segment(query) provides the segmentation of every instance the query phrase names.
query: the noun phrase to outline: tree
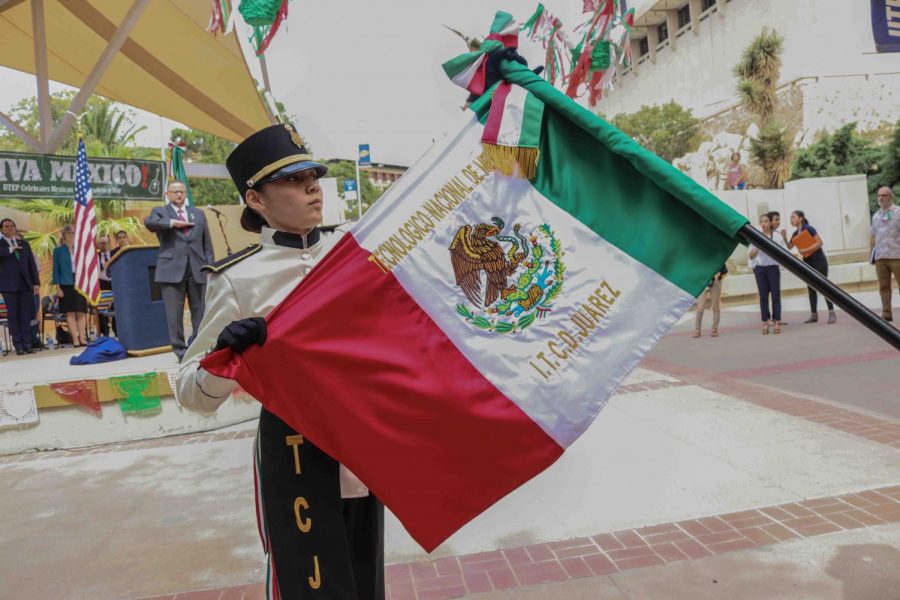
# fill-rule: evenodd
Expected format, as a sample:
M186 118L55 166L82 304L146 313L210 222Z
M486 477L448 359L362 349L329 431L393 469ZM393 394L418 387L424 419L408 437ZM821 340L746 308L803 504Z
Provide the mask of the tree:
M867 174L867 185L871 212L877 210L877 189L883 186L893 187L896 195L900 190L900 121L897 122L891 142L884 144L877 144L864 138L856 132L856 123L846 124L832 134L825 133L817 141L806 148L799 151L793 165L792 179L860 174Z
M619 113L612 120L612 124L636 140L643 146L668 162L697 149L700 142L699 135L700 121L692 115L692 111L683 107L673 100L660 106L642 106L637 112L629 114Z
M882 153L882 148L856 134L856 123L852 122L843 126L832 134L825 133L819 139L808 147L799 151L794 161L791 178L796 179L856 174L867 174L878 163Z
M353 161L347 160L337 160L328 162L328 177L336 177L339 191L343 199L343 181L348 178L354 180L356 176L356 167ZM362 212L365 213L375 202L380 197L383 192L380 188L376 187L363 172L361 172L360 183L362 190ZM355 216L357 212L355 200L351 206L345 206L345 212Z
M194 129L174 128L171 133L171 140L185 143L185 161L223 165L227 157L234 148L235 144L218 136ZM216 179L196 178L188 177L188 183L191 188L194 201L198 206L229 204L239 204L239 195L231 179Z
M892 188L895 198L900 197L900 119L895 126L891 141L887 144L881 147L881 152L872 166L867 180L868 184L870 203L870 209L873 213L878 209L876 193L880 187L885 186Z
M39 215L54 226L50 231L31 231L24 233L24 237L31 244L36 255L42 259L48 259L58 242L58 235L63 225L74 223L74 200L35 199L33 200L1 200L0 204L29 213ZM124 202L116 200L104 200L94 202L97 221L98 236L114 236L117 231L124 231L134 238L144 227L136 217L124 216Z
M88 156L98 156L116 158L152 158L156 156L156 150L138 146L134 138L145 128L136 126L133 121L134 113L118 104L102 97L92 96L87 103L80 120ZM59 231L63 225L74 221L74 201L49 199L1 200L3 205L41 216L56 227L46 231L31 231L24 234L40 258L47 259L56 245ZM114 235L119 229L135 235L143 228L137 218L124 216L125 202L116 200L99 200L94 203L97 216L98 235ZM39 115L37 99L33 97L20 100L8 113L32 136L39 137ZM51 95L51 123L56 128L69 107L75 92L58 92ZM10 131L5 131L0 137L0 149L21 152L31 152L30 148ZM57 153L64 155L76 155L78 143L78 130L74 127L66 136Z
M734 74L738 78L737 91L746 109L755 115L760 132L758 137L751 140L750 149L751 161L764 171L766 187L780 189L790 175L792 155L791 133L773 118L777 104L777 85L779 81L784 39L775 31L764 28L744 51L741 61L734 67Z
M147 127L138 127L134 122L135 112L101 96L91 96L80 116L81 130L84 137L88 156L98 156L114 158L155 158L158 151L137 145L135 137ZM20 101L10 109L9 114L28 133L36 138L40 138L40 123L37 97L30 97ZM67 112L75 93L70 91L52 93L50 99L52 128L57 127ZM30 148L11 131L4 129L0 139L0 149L19 152L32 152ZM56 153L63 155L73 155L77 153L78 137L78 126L69 131Z

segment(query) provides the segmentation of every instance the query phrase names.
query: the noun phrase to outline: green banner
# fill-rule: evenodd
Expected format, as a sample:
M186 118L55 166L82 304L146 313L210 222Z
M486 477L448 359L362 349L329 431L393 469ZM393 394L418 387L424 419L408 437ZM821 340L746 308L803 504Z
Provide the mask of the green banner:
M156 373L152 372L147 374L116 377L111 377L109 381L114 392L118 399L119 404L123 413L142 413L160 410L161 406Z
M0 152L0 198L58 198L73 199L75 192L75 171L76 157L5 152ZM94 199L162 200L165 180L165 163L160 161L125 159L89 158L88 164L91 175L91 188Z

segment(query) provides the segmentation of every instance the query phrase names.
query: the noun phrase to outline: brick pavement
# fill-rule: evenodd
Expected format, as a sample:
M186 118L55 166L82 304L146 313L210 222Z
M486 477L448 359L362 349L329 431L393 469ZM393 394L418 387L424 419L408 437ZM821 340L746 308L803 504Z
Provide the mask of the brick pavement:
M499 590L513 590L534 585L566 581L691 560L870 526L900 522L900 485L832 496L632 529L600 533L590 536L432 560L387 565L385 575L389 600L440 600ZM256 599L265 597L262 583L154 597L154 600Z
M731 397L786 414L824 425L878 443L900 449L900 423L861 412L755 383L738 379L725 373L717 373L680 365L654 358L645 358L641 366L677 378L689 384L696 385Z

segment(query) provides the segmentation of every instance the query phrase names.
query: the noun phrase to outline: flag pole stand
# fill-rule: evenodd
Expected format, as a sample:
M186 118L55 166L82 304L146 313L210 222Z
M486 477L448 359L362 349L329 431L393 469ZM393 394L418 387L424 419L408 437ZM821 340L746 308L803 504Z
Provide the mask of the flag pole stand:
M895 348L900 350L900 330L896 329L828 279L770 239L760 231L746 223L738 232L738 236L743 240L755 246L811 287L823 295L871 331L883 339Z

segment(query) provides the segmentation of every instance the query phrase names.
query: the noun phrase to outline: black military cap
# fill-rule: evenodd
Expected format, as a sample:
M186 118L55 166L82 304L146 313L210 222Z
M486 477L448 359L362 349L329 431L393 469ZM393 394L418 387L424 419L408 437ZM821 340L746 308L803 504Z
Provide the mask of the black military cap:
M255 133L239 144L226 159L226 166L242 198L245 196L247 190L306 169L315 169L317 177L323 177L327 172L327 167L323 164L313 161L302 139L294 126L289 123L270 126ZM266 223L263 217L249 207L245 207L241 219L241 225L245 230L259 232Z

